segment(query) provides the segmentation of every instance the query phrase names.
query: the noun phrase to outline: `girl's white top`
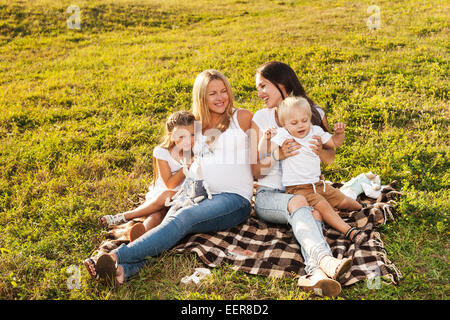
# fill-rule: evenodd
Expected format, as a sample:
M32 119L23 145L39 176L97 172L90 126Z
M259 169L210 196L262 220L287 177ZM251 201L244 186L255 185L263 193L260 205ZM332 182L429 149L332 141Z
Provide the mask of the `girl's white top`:
M327 143L331 137L331 133L325 132L320 126L311 125L308 134L302 138L293 137L284 127L277 130L277 134L270 140L280 146L281 146L286 139L293 139L302 146L299 150L298 154L282 160L282 184L285 186L290 186L314 183L320 181L321 170L320 167L320 157L312 151L310 141L313 140L313 136L316 135L321 137L323 143Z
M153 149L153 157L157 159L163 160L168 162L172 175L174 174L182 168L180 163L173 158L170 153L168 149L158 146ZM158 174L158 178L155 182L155 184L150 185L148 193L146 195L146 200L150 200L156 196L163 191L168 189L162 178L160 174ZM180 187L183 181L175 188L171 190L178 190Z
M211 194L226 193L236 193L246 198L250 201L253 194L253 178L250 165L250 149L249 138L239 125L237 118L238 109L233 114L228 129L216 137L216 141L210 147L206 143L207 134L197 134L196 141L193 150L195 155L199 158L204 181L208 184Z
M275 189L285 190L285 189L282 183L281 166L279 161L276 161L272 167L268 169L261 168L261 174L264 176L257 181L258 185L267 187ZM252 121L258 126L261 133L264 133L267 129L272 128L282 128L278 126L275 117L275 108L264 108L257 111L254 115ZM325 113L323 109L317 105L313 107L315 107L323 120Z

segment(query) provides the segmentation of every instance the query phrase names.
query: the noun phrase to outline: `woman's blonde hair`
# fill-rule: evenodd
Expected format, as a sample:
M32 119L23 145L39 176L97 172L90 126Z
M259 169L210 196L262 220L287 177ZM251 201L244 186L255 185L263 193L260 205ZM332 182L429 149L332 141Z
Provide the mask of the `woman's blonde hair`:
M230 85L226 77L219 71L213 69L209 69L200 73L197 77L194 83L192 101L193 99L192 110L196 119L202 122L202 128L206 127L209 123L211 119L210 111L207 102L207 87L210 82L215 79L220 80L224 83L229 97L229 102L222 116L217 129L223 132L228 129L233 111L234 111L234 99Z
M181 110L182 111L177 111L170 115L166 121L165 126L165 134L159 146L166 149L170 151L174 147L175 143L171 138L171 135L175 127L182 126L186 126L193 125L195 120L195 116L189 111ZM159 174L159 170L156 159L157 158L153 157L153 185L158 178Z
M303 109L306 113L309 119L311 120L312 114L311 107L307 99L303 97L298 97L290 96L286 98L280 103L280 104L278 108L278 115L281 125L285 125L288 120L289 115L293 108L299 108Z

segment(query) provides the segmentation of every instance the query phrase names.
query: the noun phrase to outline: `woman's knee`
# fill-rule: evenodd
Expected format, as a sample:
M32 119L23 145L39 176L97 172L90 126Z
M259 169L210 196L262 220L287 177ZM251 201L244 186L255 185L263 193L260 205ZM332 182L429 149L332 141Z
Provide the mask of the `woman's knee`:
M309 205L305 197L301 195L294 195L296 196L292 197L288 203L288 209L290 216L294 212L301 207L308 206L310 206Z

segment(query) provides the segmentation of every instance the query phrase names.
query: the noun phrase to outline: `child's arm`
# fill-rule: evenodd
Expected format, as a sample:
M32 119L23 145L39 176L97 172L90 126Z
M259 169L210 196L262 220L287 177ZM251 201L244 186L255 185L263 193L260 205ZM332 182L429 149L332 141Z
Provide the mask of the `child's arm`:
M335 132L332 136L324 146L336 149L337 148L343 145L345 138L345 132L346 124L344 123L336 123L334 126L334 132Z
M174 189L182 182L185 177L184 173L181 169L172 175L172 174L168 161L163 160L159 159L156 159L158 167L159 173L159 174L164 182L168 189Z
M271 156L269 158L268 153L270 148L267 144L271 140L267 141L267 136L266 138L266 142L261 142L265 136L260 129L256 123L252 121L251 129L254 134L250 135L251 153L251 167L252 173L255 179L259 179L266 175L268 171L276 162Z
M274 150L276 149L277 145L272 142L271 143L271 138L275 136L277 134L277 130L275 128L271 128L267 130L266 130L262 136L259 143L258 147L258 151L261 156L262 153L262 155L270 153Z

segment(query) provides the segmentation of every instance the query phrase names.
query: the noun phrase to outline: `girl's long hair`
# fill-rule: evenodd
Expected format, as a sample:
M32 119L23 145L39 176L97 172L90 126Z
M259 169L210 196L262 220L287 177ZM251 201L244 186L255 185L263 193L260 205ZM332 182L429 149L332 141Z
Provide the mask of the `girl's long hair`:
M309 97L293 69L288 65L284 63L276 61L271 61L262 65L258 68L256 73L259 74L272 83L279 91L283 99L283 100L289 96L296 96L305 98L310 103L312 114L311 121L313 125L317 125L321 127L326 131L328 131L323 124L321 116L316 107L316 103ZM286 91L287 96L284 95L279 85L283 85Z
M234 99L230 85L226 77L219 71L213 69L209 69L200 73L197 77L193 85L192 104L192 110L196 120L201 121L202 128L204 128L211 122L211 116L207 101L207 87L210 82L215 79L220 80L225 84L229 99L228 107L227 105L225 111L221 116L219 124L217 128L220 132L224 132L229 127L232 114L234 111ZM218 137L211 136L212 140ZM214 140L208 141L209 143L214 142Z
M177 111L170 115L166 121L165 126L165 134L159 146L166 149L170 150L175 146L175 142L171 139L171 135L175 127L182 126L186 126L193 125L195 120L195 116L189 111L181 110L183 111ZM152 184L156 184L155 183L159 176L159 170L157 162L155 157L153 157L153 176L154 176Z

